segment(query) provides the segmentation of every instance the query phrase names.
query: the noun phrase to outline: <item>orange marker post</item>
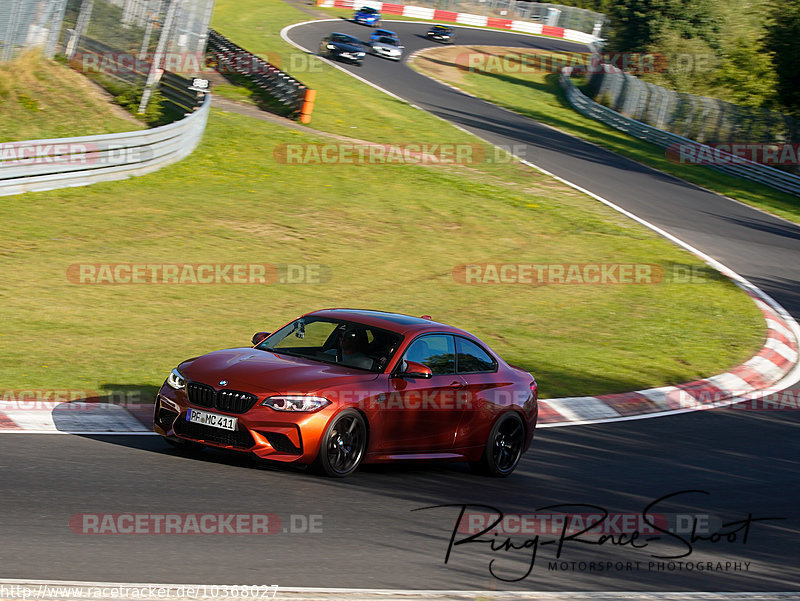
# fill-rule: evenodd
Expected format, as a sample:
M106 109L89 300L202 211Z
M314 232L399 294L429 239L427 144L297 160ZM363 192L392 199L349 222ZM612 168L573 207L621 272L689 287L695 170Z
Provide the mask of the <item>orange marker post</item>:
M302 106L300 121L305 124L309 123L311 120L311 115L316 95L316 90L311 89L307 89L305 95L303 107Z

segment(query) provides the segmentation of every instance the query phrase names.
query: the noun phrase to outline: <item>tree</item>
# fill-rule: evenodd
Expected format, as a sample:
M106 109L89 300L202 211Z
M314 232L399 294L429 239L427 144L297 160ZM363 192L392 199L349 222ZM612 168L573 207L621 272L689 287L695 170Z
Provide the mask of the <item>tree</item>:
M777 76L777 92L778 98L785 111L800 116L800 4L795 0L773 0L768 21L766 27L766 34L764 40L766 48L772 53L772 62L775 68Z
M715 49L719 44L719 31L718 22L714 17L713 0L616 0L609 8L612 32L609 49L621 52L640 52L649 49L668 32L673 31L685 39L699 38Z
M760 40L751 40L744 38L737 38L726 45L721 64L714 79L714 83L727 91L724 98L736 104L753 108L771 108L775 101L776 77L770 53L766 51Z

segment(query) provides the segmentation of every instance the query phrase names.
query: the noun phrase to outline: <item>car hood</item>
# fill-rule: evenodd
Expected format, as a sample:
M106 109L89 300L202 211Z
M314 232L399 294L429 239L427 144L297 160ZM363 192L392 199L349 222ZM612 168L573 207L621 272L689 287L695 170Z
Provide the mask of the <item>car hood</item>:
M381 48L389 50L394 50L401 51L401 48L399 46L378 42L374 42L373 45L374 48Z
M338 386L347 386L376 379L378 374L245 347L213 352L181 364L180 369L181 373L187 380L205 383L217 388L221 387L252 392L293 393L310 393L326 388ZM222 386L218 383L225 379L228 383Z

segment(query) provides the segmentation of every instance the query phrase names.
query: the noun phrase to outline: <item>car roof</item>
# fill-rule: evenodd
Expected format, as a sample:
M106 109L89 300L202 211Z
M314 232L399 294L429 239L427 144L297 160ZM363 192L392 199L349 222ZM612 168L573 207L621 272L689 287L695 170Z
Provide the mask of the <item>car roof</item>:
M396 332L402 334L415 334L427 332L445 332L457 334L465 334L472 337L469 333L458 328L429 319L397 313L372 310L341 308L332 308L311 312L306 315L337 319L355 322Z

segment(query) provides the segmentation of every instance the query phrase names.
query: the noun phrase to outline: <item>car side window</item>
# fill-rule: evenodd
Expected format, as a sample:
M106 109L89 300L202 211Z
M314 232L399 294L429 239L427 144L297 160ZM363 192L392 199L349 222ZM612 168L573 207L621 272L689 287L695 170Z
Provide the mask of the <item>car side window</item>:
M497 368L497 363L485 350L473 342L461 337L456 337L458 368L458 373L494 372Z
M404 360L418 362L430 368L433 375L455 374L455 360L454 341L452 336L444 334L431 334L422 336L411 343L404 356Z

